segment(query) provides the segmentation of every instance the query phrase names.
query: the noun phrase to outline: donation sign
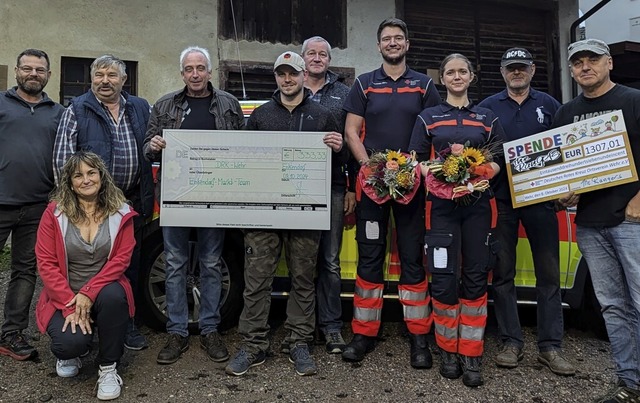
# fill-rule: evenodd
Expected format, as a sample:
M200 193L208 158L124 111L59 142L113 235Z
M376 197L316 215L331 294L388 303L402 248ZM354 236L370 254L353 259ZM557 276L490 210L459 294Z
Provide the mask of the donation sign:
M630 147L622 112L618 110L503 144L507 171L511 188L512 203L515 208L550 200L558 199L568 192L582 193L639 180Z
M322 141L325 133L311 132L231 131L163 130L163 136L167 144L162 156L161 179L160 225L166 226L288 229L328 230L330 226L331 151Z

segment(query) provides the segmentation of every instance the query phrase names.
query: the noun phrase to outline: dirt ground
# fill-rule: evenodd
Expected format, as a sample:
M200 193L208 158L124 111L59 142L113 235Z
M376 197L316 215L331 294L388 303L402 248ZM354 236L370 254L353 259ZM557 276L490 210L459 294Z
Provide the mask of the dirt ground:
M399 323L389 322L385 324L383 341L360 365L342 362L340 356L327 354L322 346L316 346L314 354L319 370L318 376L297 377L287 357L276 350L284 335L281 317L274 320L272 352L264 365L253 368L243 377L232 377L224 374L224 364L211 362L200 348L198 337L192 337L190 348L177 363L167 366L156 365L155 358L164 342L166 334L142 327L150 343L150 348L138 352L126 351L119 369L125 385L118 402L409 402L460 403L486 402L543 403L559 402L576 403L589 402L606 391L615 380L608 342L597 339L592 333L568 328L564 340L566 356L577 366L577 376L560 378L536 361L535 326L530 322L525 327L525 358L517 369L509 370L496 368L491 359L498 350L495 322L491 321L487 329L483 373L485 384L477 389L466 388L460 380L443 379L438 372L439 359L431 342L434 359L434 369L418 371L409 367L408 344ZM28 333L40 354L36 360L25 362L14 361L7 357L0 357L0 402L96 402L94 387L98 371L93 364L94 352L83 360L83 367L77 377L64 379L55 374L55 360L50 351L48 337L38 335L32 319ZM241 341L235 327L223 335L232 354ZM3 270L0 257L0 300L4 300L9 271ZM350 339L348 322L344 330L345 338ZM535 315L535 310L528 308L523 315Z

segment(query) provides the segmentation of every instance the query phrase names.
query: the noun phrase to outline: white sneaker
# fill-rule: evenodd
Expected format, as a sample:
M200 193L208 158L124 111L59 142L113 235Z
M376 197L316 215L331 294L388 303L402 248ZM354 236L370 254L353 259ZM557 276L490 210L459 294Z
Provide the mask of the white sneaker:
M74 358L67 360L62 360L58 359L56 363L56 371L58 376L65 378L72 377L76 376L79 372L79 368L83 367L80 358Z
M105 366L101 365L99 367L99 376L96 387L97 387L97 398L100 400L110 400L115 399L121 395L121 386L123 382L116 369L116 364L115 364Z

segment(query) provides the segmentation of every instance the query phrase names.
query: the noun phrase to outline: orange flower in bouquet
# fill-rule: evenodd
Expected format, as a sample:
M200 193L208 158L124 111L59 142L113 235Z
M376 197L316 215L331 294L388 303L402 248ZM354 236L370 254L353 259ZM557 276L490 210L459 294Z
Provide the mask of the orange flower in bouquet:
M420 170L416 169L418 164L414 153L408 154L397 151L386 150L385 152L378 152L373 154L366 165L362 166L358 175L358 180L362 189L366 195L378 204L382 204L391 199L399 203L404 204L409 203L417 191L420 183Z

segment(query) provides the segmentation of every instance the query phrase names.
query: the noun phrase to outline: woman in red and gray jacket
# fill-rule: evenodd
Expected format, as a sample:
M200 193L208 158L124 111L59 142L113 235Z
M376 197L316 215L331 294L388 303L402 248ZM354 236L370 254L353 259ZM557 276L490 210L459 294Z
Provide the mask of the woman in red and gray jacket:
M100 400L114 399L120 395L122 380L117 373L116 366L122 356L127 325L135 310L131 287L124 273L129 265L135 242L132 218L137 215L126 202L124 195L115 185L103 162L96 154L81 151L70 158L63 167L60 183L53 194L51 202L42 217L37 234L36 251L38 270L44 286L37 304L36 317L39 330L50 335L52 352L57 359L56 372L61 377L77 376L82 363L80 357L88 352L92 342L94 326L98 326L99 350L96 359L99 369L97 396Z

